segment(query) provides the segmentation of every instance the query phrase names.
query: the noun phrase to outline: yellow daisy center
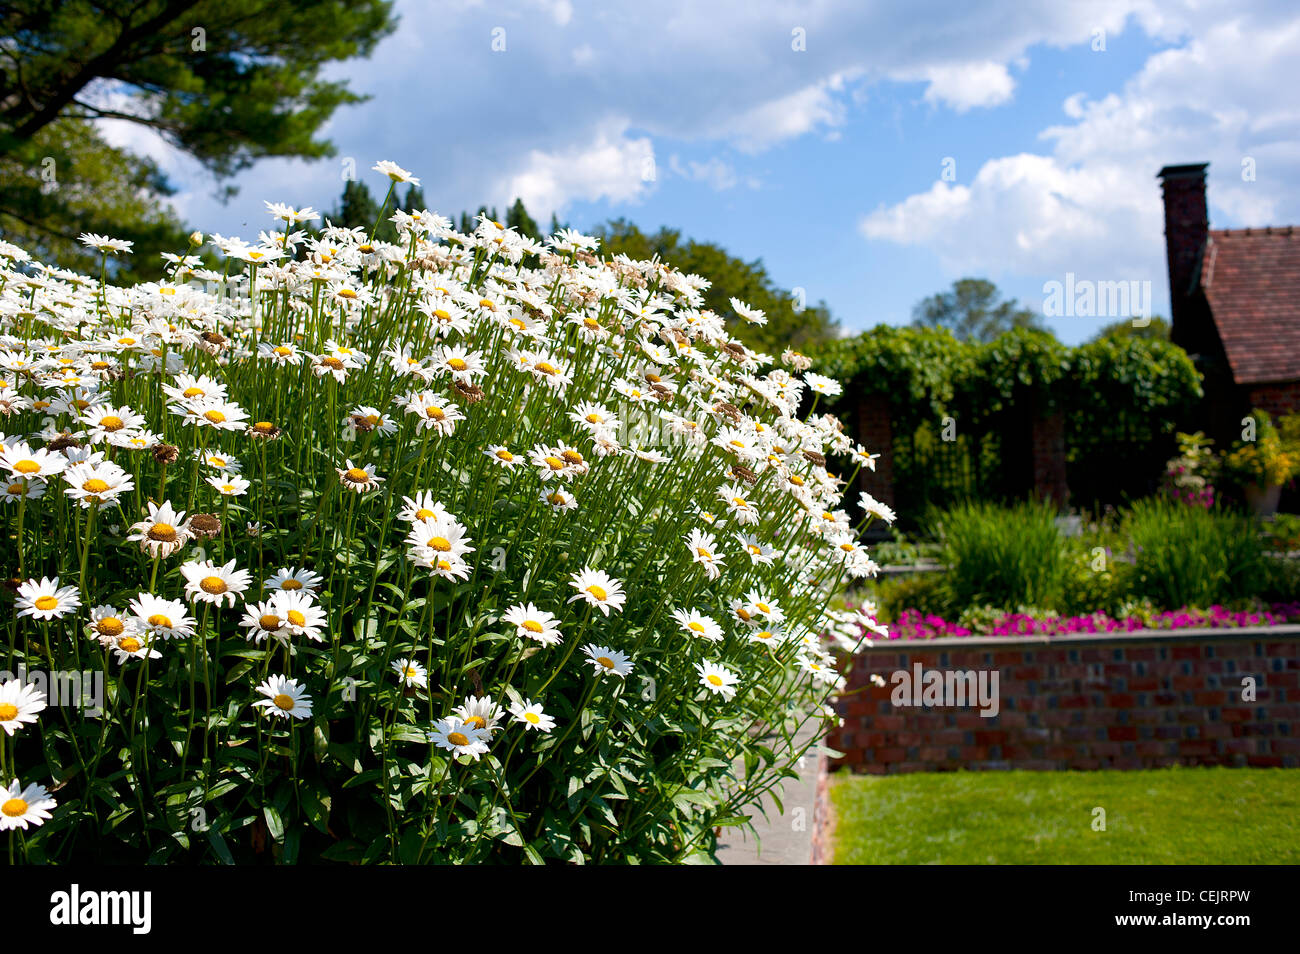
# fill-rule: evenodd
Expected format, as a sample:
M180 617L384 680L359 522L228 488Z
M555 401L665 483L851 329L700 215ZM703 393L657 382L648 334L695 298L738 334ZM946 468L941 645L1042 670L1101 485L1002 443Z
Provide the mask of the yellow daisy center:
M363 469L354 467L349 469L345 473L345 477L350 481L356 483L366 482L368 479L368 473Z
M14 464L13 469L22 474L28 475L38 473L41 469L39 464L35 461L30 459L24 459Z
M21 482L16 482L9 485L7 489L8 493L15 496L24 495L28 493L28 488L26 484Z
M425 411L427 418L437 421L443 421L446 417L446 413L439 407L430 405Z
M212 423L217 424L223 423L226 421L226 417L221 411L215 410L206 411L203 415L203 417Z
M716 687L721 687L723 684L723 679L716 674L710 674L706 677L709 684Z
M607 591L602 587L596 584L589 585L585 591L589 593L599 601L605 601L608 597Z
M159 542L171 542L176 540L177 536L176 530L172 525L160 522L153 525L149 530L147 534L149 539Z
M125 426L125 422L119 417L114 415L107 415L101 419L100 425L105 431L114 432L120 430Z
M465 734L458 732L452 732L447 737L452 744L458 746L467 746L469 743L469 739Z
M295 703L291 695L281 693L276 695L273 699L274 704L280 709L284 711L290 711L295 707Z
M429 540L427 545L432 549L439 552L449 552L451 548L451 542L442 536L434 536Z
M96 631L102 635L111 637L115 637L122 634L125 629L125 625L119 618L110 616L101 618L95 625Z
M536 713L529 711L524 713L525 718L530 724L536 725L540 723L540 716Z
M172 622L168 616L160 613L149 615L147 621L152 627L172 629Z
M39 610L44 611L50 611L58 608L59 602L55 596L49 595L45 595L37 598L34 602L34 607Z
M616 665L612 659L605 656L601 656L596 660L600 665L609 670L616 668Z
M141 647L141 642L134 637L129 636L122 639L118 645L120 649L128 653L136 653Z
M467 362L460 358L453 358L448 361L448 366L452 369L458 371L464 371L467 367Z
M522 624L522 628L531 633L541 633L544 631L544 627L538 622L531 620L527 620Z
M202 389L197 387L192 386L184 390L181 395L187 399L191 399L200 396L204 393Z
M109 489L109 484L104 480L97 478L91 478L83 483L82 489L88 493L93 494L101 494Z
M305 614L298 610L288 610L287 617L289 623L295 626L304 626L306 622Z
M557 369L548 362L542 361L534 365L535 370L537 370L545 374L550 375L558 374Z
M279 629L283 625L280 617L274 614L265 614L260 616L258 621L260 628L273 632Z
M698 633L703 633L707 630L704 625L697 621L693 621L688 624L687 628Z
M208 576L201 580L199 586L205 592L211 595L219 595L225 593L229 588L227 583L220 576Z
M13 818L20 817L26 814L28 810L28 803L24 800L16 797L8 799L0 806L0 810L5 816Z
M283 590L300 590L303 586L302 582L296 579L286 579L281 583L280 588Z
M499 459L507 462L511 462L515 459L513 454L507 450L503 449L497 451L495 456Z
M486 720L482 717L474 714L464 721L464 725L480 728L486 728Z
M563 469L565 465L564 460L553 456L548 456L543 459L551 470L556 471Z

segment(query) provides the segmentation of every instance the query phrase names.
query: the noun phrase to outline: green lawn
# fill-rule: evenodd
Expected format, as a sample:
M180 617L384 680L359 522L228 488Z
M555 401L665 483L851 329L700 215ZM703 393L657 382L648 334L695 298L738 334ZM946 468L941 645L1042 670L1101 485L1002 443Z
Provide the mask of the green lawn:
M883 777L837 773L830 782L835 825L832 841L835 864L1294 864L1300 861L1300 769L1175 768L1138 771L1059 772L1002 771L909 774ZM1094 808L1105 808L1105 831L1094 831Z

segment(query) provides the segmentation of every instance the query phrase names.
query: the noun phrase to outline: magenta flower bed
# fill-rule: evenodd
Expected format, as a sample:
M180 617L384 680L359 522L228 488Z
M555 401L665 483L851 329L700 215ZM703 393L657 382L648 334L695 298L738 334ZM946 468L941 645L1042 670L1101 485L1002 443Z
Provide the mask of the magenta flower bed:
M1163 612L1147 618L1135 616L1117 619L1100 612L1081 616L1038 618L1014 612L1001 617L987 631L978 633L945 620L939 616L910 609L903 612L897 621L889 625L889 638L910 640L970 636L1046 636L1117 632L1130 632L1142 629L1234 628L1277 625L1300 620L1300 602L1272 604L1269 610L1261 612L1232 612L1217 604L1204 611L1187 609Z

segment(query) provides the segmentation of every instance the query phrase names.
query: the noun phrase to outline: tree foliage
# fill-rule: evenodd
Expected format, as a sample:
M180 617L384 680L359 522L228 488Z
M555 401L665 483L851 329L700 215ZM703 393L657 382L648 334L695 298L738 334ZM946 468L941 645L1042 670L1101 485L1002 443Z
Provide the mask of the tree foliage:
M609 253L624 253L635 259L657 258L684 272L698 274L710 280L712 286L704 292L706 307L727 318L728 331L750 347L771 354L778 354L788 348L809 352L834 340L839 329L824 301L814 305L802 302L794 293L777 288L760 260L746 262L728 253L716 243L683 239L680 231L664 227L652 234L645 234L636 225L619 218L597 228L595 232L602 240L602 248ZM732 296L766 313L767 325L749 324L736 317L729 301Z
M1003 299L996 285L985 279L963 278L953 283L952 289L925 298L914 307L912 324L917 327L946 328L960 341L990 342L1006 331L1018 328L1046 330L1040 316L1031 310L1020 306L1016 299Z

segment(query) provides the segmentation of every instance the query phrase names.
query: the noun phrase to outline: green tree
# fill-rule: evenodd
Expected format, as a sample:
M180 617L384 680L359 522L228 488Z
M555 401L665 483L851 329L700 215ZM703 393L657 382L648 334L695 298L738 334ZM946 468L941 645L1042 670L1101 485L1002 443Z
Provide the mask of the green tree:
M705 306L727 318L728 331L750 347L769 354L778 354L787 348L808 352L833 341L837 337L838 327L824 301L812 306L793 293L776 287L759 258L749 263L731 255L715 243L683 240L680 231L664 227L649 236L627 220L617 219L597 228L594 233L602 239L602 249L610 254L624 253L634 258L647 259L657 256L663 261L684 272L698 274L710 280L712 286L704 292ZM750 324L736 317L728 300L734 297L766 313L767 325Z
M111 118L143 126L197 160L220 181L267 156L323 157L333 154L333 145L317 134L339 106L363 100L341 81L322 78L326 66L370 51L395 26L390 0L60 0L8 0L0 4L0 233L18 243L40 234L40 251L73 268L83 259L71 253L70 235L96 230L138 243L132 269L153 261L139 253L179 225L159 199L169 191L155 164L106 145L93 129L93 120ZM52 159L57 170L58 191L52 194L44 175ZM109 202L90 201L106 189L112 194ZM119 181L111 182L114 161Z
M1091 340L1096 341L1113 338L1138 338L1148 340L1170 340L1171 332L1171 325L1166 319L1160 316L1152 316L1148 324L1141 326L1135 326L1132 319L1125 319L1108 324L1098 331Z
M521 199L517 198L508 211L505 224L509 227L517 230L520 234L538 241L543 237L536 223L527 212Z
M42 128L25 150L0 155L0 235L42 260L85 272L97 272L101 255L76 241L83 231L130 239L135 243L132 254L110 258L109 269L117 281L132 282L158 278L163 267L162 252L183 253L187 246L187 230L167 205L157 199L170 191L164 177L152 162L106 144L87 120L61 119Z
M950 290L927 297L914 307L912 324L916 327L947 328L960 341L990 342L1004 332L1015 328L1046 329L1041 317L1030 309L1021 307L1016 299L1003 299L996 285L984 279L964 278L954 282Z

